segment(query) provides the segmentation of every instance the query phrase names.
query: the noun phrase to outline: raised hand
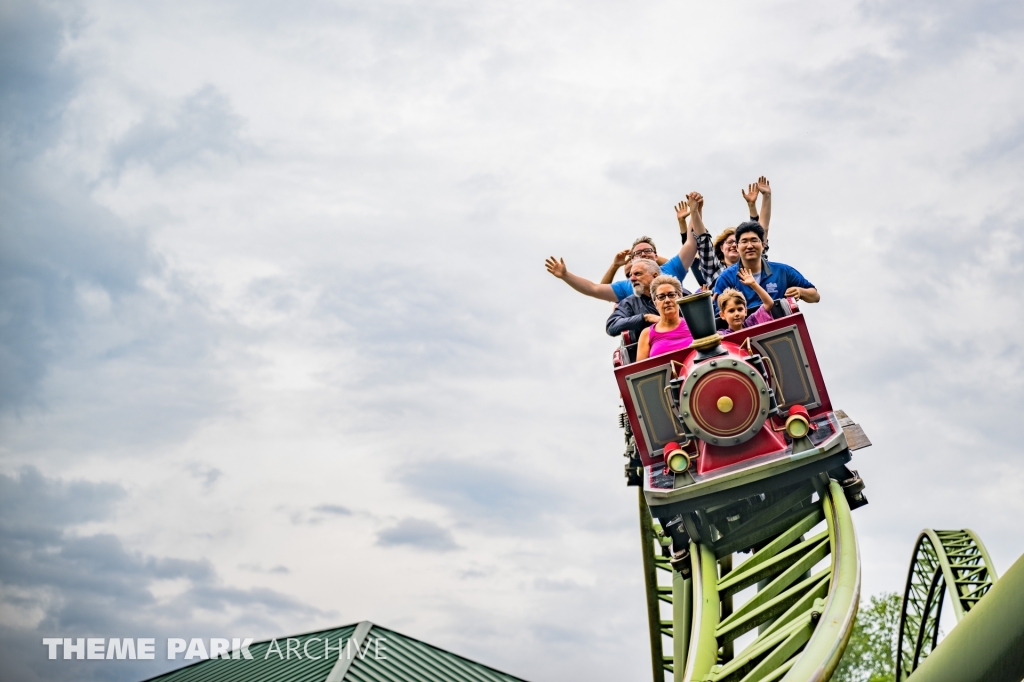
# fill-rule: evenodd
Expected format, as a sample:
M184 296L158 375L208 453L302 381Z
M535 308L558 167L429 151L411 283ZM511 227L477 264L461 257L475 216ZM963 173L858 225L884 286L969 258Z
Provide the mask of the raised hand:
M750 287L752 287L755 282L754 278L750 270L746 268L739 268L737 272L737 276L740 282Z
M754 204L758 196L758 187L756 183L751 183L748 187L746 191L741 190L741 194L745 200L749 204Z
M684 226L686 218L690 215L691 209L685 201L681 201L675 207L677 219L681 226Z
M562 258L557 259L554 257L549 257L545 262L546 269L549 273L558 278L564 278L567 272L567 268Z
M702 195L697 192L692 192L687 195L686 201L688 206L691 211L695 211L702 214L703 203L704 203Z
M619 252L617 252L613 260L613 264L617 267L621 267L625 265L630 259L631 253L631 249L627 248Z
M762 194L770 196L771 194L771 190L769 182L765 176L760 176L756 184L757 190Z

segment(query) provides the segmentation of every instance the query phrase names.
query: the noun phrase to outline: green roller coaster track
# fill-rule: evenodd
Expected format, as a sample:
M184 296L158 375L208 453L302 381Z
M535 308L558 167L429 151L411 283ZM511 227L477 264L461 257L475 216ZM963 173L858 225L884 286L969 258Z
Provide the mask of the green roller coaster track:
M734 504L695 512L686 522L691 537L702 539L689 545L689 564L671 563L669 537L653 518L641 492L640 518L654 681L687 682L825 682L834 674L853 629L859 597L860 564L849 504L839 483L821 476L759 497L745 519ZM978 536L970 530L927 530L922 532L915 545L901 609L897 650L897 682L1020 682L1024 677L1024 556L999 581L992 560ZM947 590L957 625L941 642L939 624Z
M672 569L667 550L669 540L651 516L641 494L641 525L654 681L663 682L667 672L675 682L766 682L829 679L838 664L853 627L859 597L860 565L849 505L839 483L819 477L765 495L754 513L745 521L733 505L703 510L690 520L691 536L704 539L690 544L689 576ZM735 554L748 551L750 556L734 567Z
M983 543L971 530L936 530L926 529L920 534L914 548L901 608L899 627L896 680L901 681L907 679L937 645L939 640L939 624L945 592L949 589L955 619L958 623L991 589L997 577L994 566Z

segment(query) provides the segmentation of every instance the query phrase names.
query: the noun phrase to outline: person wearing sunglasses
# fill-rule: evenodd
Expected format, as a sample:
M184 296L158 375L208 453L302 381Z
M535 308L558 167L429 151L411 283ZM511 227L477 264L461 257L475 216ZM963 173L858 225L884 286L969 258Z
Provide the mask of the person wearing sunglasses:
M653 296L653 301L659 313L658 321L642 331L638 342L636 359L638 361L688 347L693 341L692 335L681 315L677 302L685 293L678 279L669 275L661 275L653 280L650 286Z

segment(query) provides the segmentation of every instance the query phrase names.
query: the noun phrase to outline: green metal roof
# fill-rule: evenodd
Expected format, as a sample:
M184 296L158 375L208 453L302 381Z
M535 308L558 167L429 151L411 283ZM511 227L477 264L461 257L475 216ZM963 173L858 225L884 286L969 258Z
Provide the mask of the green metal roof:
M364 621L357 624L255 643L247 647L253 659L214 659L204 660L151 679L146 682L466 682L525 682L518 678L388 629ZM317 661L305 656L295 656L297 639L299 651L308 645L308 653L319 657ZM331 643L331 656L324 656L323 641L326 637ZM285 657L288 639L293 640L291 656ZM336 650L339 639L344 643L341 655ZM374 644L380 640L379 659ZM363 653L349 656L357 647ZM274 648L274 641L281 654Z

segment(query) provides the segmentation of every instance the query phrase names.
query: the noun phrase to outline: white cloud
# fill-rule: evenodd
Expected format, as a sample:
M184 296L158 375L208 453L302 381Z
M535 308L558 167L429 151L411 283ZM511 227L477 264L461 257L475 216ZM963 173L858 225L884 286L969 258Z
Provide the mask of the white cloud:
M288 595L283 607L210 600L267 637L367 618L534 680L622 679L648 666L633 490L623 487L605 303L582 298L543 272L543 257L563 254L574 271L595 277L636 233L674 243L672 204L690 189L704 192L713 231L742 217L737 188L764 172L775 189L771 255L800 268L824 293L806 312L833 400L863 424L876 446L856 456L872 504L857 512L868 592L900 589L914 536L921 527L973 527L988 543L1001 569L1016 557L1023 473L1016 460L1015 411L1022 399L1015 295L1022 234L1015 187L1021 170L1022 59L1020 3L816 3L490 6L470 3L175 4L163 7L97 0L66 16L27 2L4 10L3 101L33 115L4 118L2 138L2 468L32 463L46 476L106 482L124 493L89 529L129 555L206 566L234 590ZM445 553L425 551L402 540L417 522ZM160 613L161 626L189 626L187 611Z

